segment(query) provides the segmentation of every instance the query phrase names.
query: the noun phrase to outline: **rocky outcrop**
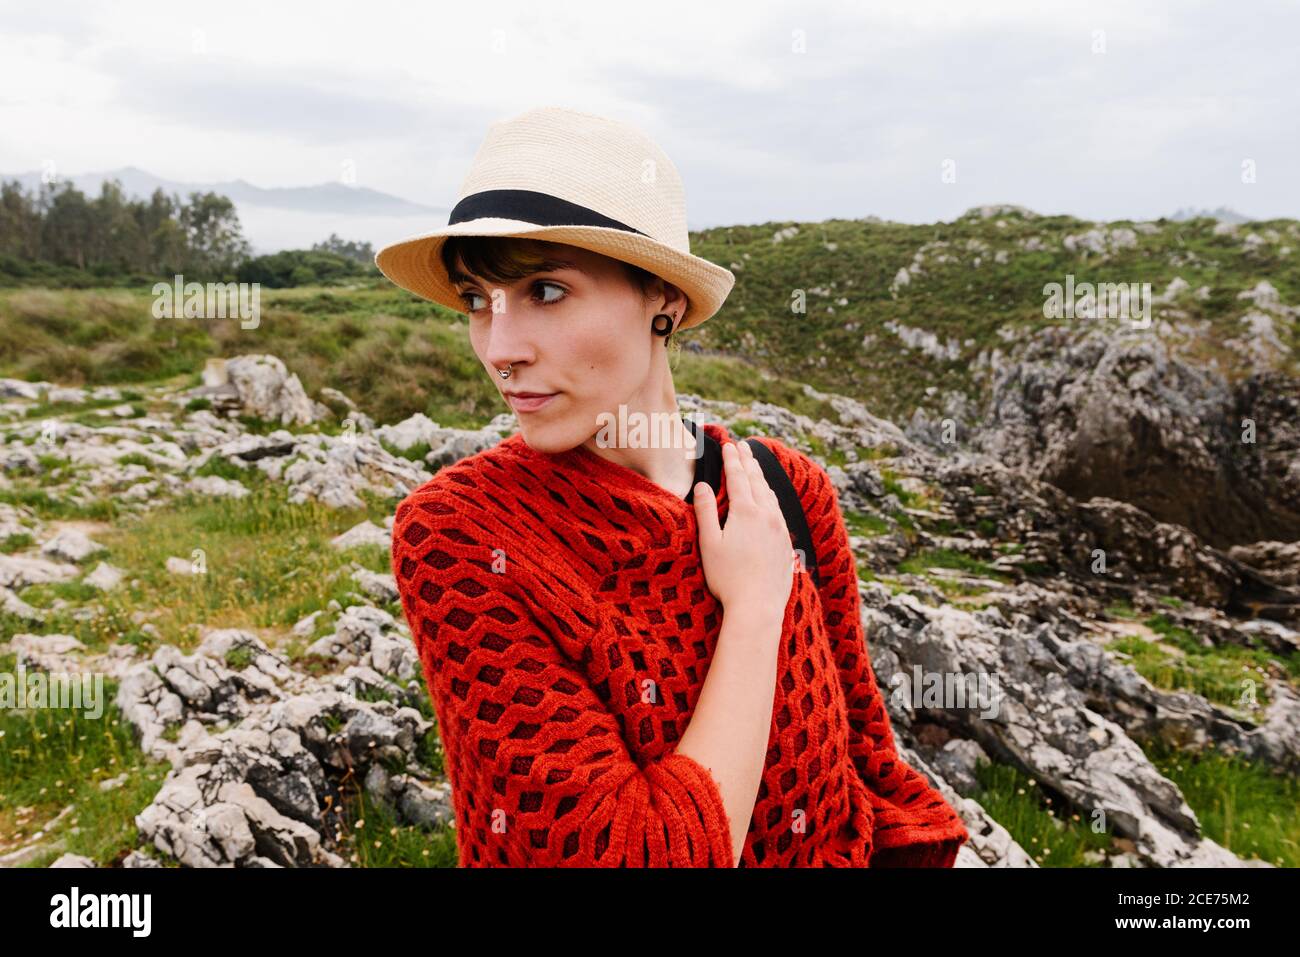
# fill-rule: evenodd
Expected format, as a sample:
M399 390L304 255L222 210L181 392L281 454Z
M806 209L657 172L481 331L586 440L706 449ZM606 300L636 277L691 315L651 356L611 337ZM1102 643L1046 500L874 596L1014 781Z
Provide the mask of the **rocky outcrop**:
M1288 588L1283 581L1266 576L1238 558L1208 546L1185 527L1159 521L1133 505L1100 497L1079 503L1052 484L1026 477L1022 472L991 462L962 459L932 466L926 473L947 492L946 507L963 528L983 527L1001 539L1025 546L1015 559L1003 564L1033 568L1046 573L1065 572L1075 581L1120 599L1138 587L1155 587L1186 601L1250 617L1257 615L1284 620L1300 619L1300 589Z
M229 410L245 416L282 425L309 425L333 415L328 407L309 398L296 374L289 373L282 360L274 355L240 355L229 359L210 359L203 370L203 385L184 394L186 399L207 398L218 410Z
M1262 377L1231 386L1184 367L1156 341L1043 346L1009 367L998 394L1000 440L978 433L986 452L930 447L941 427L899 429L851 398L804 390L834 410L838 421L815 420L772 404L716 402L681 394L679 405L699 420L747 424L822 459L839 495L861 571L862 614L877 682L886 695L901 754L960 812L971 836L957 866L1036 866L1052 862L1022 846L979 803L978 769L985 760L1015 766L1051 796L1052 809L1097 821L1119 838L1095 863L1165 867L1248 864L1207 838L1186 799L1144 754L1144 740L1241 755L1292 774L1300 768L1300 697L1282 659L1300 648L1300 542L1285 537L1237 542L1229 549L1155 508L1184 508L1189 522L1214 510L1189 500L1194 483L1212 474L1234 483L1241 508L1292 480L1282 464L1291 406L1281 384ZM391 612L397 596L392 575L345 559L321 589L343 588L355 598L303 616L285 637L302 643L302 655L290 658L274 641L239 629L200 630L197 646L161 644L144 659L125 641L98 650L48 622L52 616L92 620L137 571L111 550L103 556L96 526L41 519L27 506L0 504L0 610L25 623L4 647L29 669L103 673L119 682L116 705L147 753L173 768L135 822L143 843L121 866L348 866L337 810L357 787L411 827L450 824L449 783L428 764L433 732L411 635ZM249 428L244 405L187 410L185 396L168 395L177 413L31 421L25 383L10 389L10 441L0 446L0 483L35 483L54 501L83 504L109 494L126 514L199 498L276 494L291 502L355 508L374 496L394 504L441 466L487 448L513 429L513 416L501 415L479 430L448 429L422 416L378 428L348 400L343 429ZM1227 704L1154 686L1114 639L1153 634L1156 624L1179 633L1162 650L1251 648L1251 681L1261 697ZM1270 454L1229 462L1204 424L1231 420L1248 383ZM328 542L339 550L390 547L391 515L385 523L361 521ZM961 701L908 693L935 675L974 693ZM41 592L79 580L94 590L82 605L59 598L39 609ZM1112 480L1088 462L1111 462L1124 495L1166 493L1151 506L1101 493ZM5 854L19 863L66 849L45 840ZM969 408L954 402L959 439L971 434ZM191 575L191 557L171 556L164 566ZM1291 507L1281 490L1269 524ZM153 625L138 617L131 624L157 639ZM59 866L83 866L87 859L65 854ZM1183 485L1160 469L1186 469ZM274 417L277 399L256 405ZM1070 474L1087 481L1070 494Z
M1261 373L1234 386L1214 370L1177 358L1157 331L1120 328L1081 334L1062 328L1044 329L994 381L987 415L971 443L991 458L1056 485L1079 501L1099 496L1133 504L1162 521L1186 527L1211 545L1222 547L1268 539L1291 541L1300 537L1300 385L1276 373Z
M882 585L862 586L864 629L872 638L873 669L879 686L888 694L892 719L900 728L911 729L923 718L941 724L948 733L1026 771L1069 806L1086 814L1101 813L1103 824L1134 840L1137 856L1148 866L1242 866L1239 858L1201 835L1199 823L1177 788L1157 770L1130 736L1130 731L1178 734L1186 745L1219 747L1300 767L1300 715L1294 695L1279 701L1265 726L1248 728L1191 696L1158 692L1135 672L1110 660L1067 614L1053 614L1048 622L1018 612L1007 617L997 607L974 613L947 606L929 607L910 595L893 595ZM911 679L917 673L953 679L958 695L924 704L923 689ZM991 678L986 687L975 687L980 677Z
M156 797L135 819L142 838L186 866L347 866L334 850L341 821L329 819L330 808L340 806L340 780L361 780L370 796L391 806L401 819L427 827L448 822L451 815L448 785L432 779L417 757L417 746L432 727L409 702L421 691L414 679L417 667L409 632L381 610L357 605L340 616L336 632L312 645L308 655L336 662L342 672L321 679L304 675L250 633L231 629L211 631L192 655L167 645L123 675L116 705L138 731L144 750L173 764Z

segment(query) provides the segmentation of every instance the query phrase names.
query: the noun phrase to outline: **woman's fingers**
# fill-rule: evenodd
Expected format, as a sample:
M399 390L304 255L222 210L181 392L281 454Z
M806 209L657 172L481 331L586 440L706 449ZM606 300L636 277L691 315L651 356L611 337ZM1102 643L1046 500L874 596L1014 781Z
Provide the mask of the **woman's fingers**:
M748 490L752 500L756 505L765 502L762 486L754 480L756 471L760 480L762 479L761 471L754 458L752 449L748 442L741 442L737 444L740 452L740 460L743 467Z
M771 488L748 442L743 442L742 445L747 474L749 478L751 492L756 503L764 503L771 507L779 507L776 498L775 493Z
M693 500L695 507L700 540L711 544L715 543L720 536L720 528L717 515L717 503L715 494L711 486L704 482L697 482L693 491Z
M750 481L738 443L731 442L723 445L724 468L730 504L742 506L755 504Z

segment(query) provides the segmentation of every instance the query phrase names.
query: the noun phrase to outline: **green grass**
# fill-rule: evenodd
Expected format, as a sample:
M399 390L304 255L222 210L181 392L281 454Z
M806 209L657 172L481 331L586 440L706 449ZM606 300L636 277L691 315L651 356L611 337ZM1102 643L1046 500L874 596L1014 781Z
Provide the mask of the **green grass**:
M1105 612L1110 618L1136 620L1139 616L1130 603L1126 601L1117 601L1106 607Z
M339 552L328 540L367 518L380 524L396 503L368 495L365 509L333 509L315 502L290 504L286 487L269 482L261 472L251 469L240 477L252 491L242 500L184 495L170 507L132 515L95 537L109 549L112 564L127 571L128 579L115 590L100 595L77 583L28 587L20 596L44 607L57 595L75 601L95 601L104 610L89 621L73 620L70 607L54 615L45 628L71 634L96 650L118 641L133 643L147 654L160 642L191 648L197 625L285 631L300 618L337 600L343 607L361 602L359 587L351 581L346 568L352 560L374 571L391 571L390 556L381 545ZM201 559L205 574L177 575L166 570L166 559L175 556L189 563ZM147 612L159 633L157 639L143 632L132 616L139 611ZM386 609L400 615L399 605Z
M214 476L229 480L238 481L246 485L253 483L264 477L263 473L254 465L243 466L236 464L224 456L213 455L201 466L195 470L194 477Z
M1093 226L1069 216L1026 217L1013 213L989 219L969 214L944 223L908 224L837 219L816 223L771 222L706 230L692 237L692 249L724 265L737 264L737 283L717 321L700 326L701 341L709 348L759 357L774 374L807 382L820 389L868 397L873 411L900 422L918 406L939 414L947 391L978 392L982 387L971 367L979 353L1007 347L998 330L1008 330L1021 340L1039 329L1071 320L1049 320L1043 316L1043 286L1072 273L1079 282L1148 280L1157 293L1176 275L1213 291L1204 303L1187 295L1176 304L1195 322L1208 321L1210 334L1200 348L1230 375L1247 374L1243 363L1220 343L1240 331L1238 320L1247 307L1235 295L1265 277L1278 288L1285 303L1300 300L1300 263L1295 256L1277 257L1275 245L1256 255L1246 252L1239 239L1213 235L1214 220L1157 221L1155 234L1137 233L1137 244L1102 258L1065 249L1063 239ZM892 320L960 343L958 359L936 359L901 347L901 340L885 326ZM889 291L895 274L924 244L947 243L927 256L924 270L894 296ZM1242 227L1242 233L1274 227L1293 248L1292 220ZM807 311L793 314L790 303L795 289L807 292ZM799 234L776 244L771 240L776 230L797 225ZM1031 253L1018 243L1033 238L1043 243L1045 249ZM1007 254L1003 264L993 260L997 249Z
M123 466L134 464L142 466L148 469L152 469L157 467L156 461L141 453L133 452L122 456L117 459L117 464Z
M843 467L853 462L866 461L884 458L883 447L856 445L850 450L838 446L830 447L817 435L802 435L797 438L797 444L811 455L821 460L828 466L835 465ZM832 410L824 416L832 421L837 420Z
M453 868L458 864L455 830L450 824L434 828L425 828L403 823L391 808L370 796L363 788L357 788L341 805L342 814L330 815L329 819L340 821L335 831L340 843L338 852L354 866L371 868L382 867L422 867Z
M945 568L958 570L976 576L1005 581L1005 573L991 565L959 552L947 549L929 549L906 559L897 566L900 572L911 574L924 575L929 568Z
M1278 220L1242 226L1237 237L1214 235L1214 220L1156 221L1153 234L1138 233L1136 245L1099 257L1065 249L1063 239L1094 227L1091 222L1060 215L1025 216L1012 212L989 220L972 213L941 223L909 224L838 218L816 223L771 222L702 230L691 235L692 250L735 271L737 283L716 318L681 334L702 351L683 350L673 362L678 390L742 403L761 398L821 418L797 382L863 398L875 413L903 422L918 406L938 417L948 392L963 392L977 400L987 384L974 371L977 356L1008 347L1002 332L1019 341L1046 327L1077 321L1045 319L1043 286L1072 273L1080 283L1146 281L1159 293L1176 276L1212 290L1206 301L1187 294L1176 303L1189 324L1207 323L1208 335L1187 347L1194 361L1215 361L1229 379L1250 374L1248 364L1223 343L1241 332L1240 318L1250 306L1236 295L1267 278L1288 304L1300 301L1300 255L1278 256L1279 244L1296 245L1295 222ZM12 288L0 290L0 374L31 380L122 384L192 376L209 356L268 351L283 358L313 395L328 384L351 396L379 421L396 421L420 410L443 425L478 425L505 409L469 345L465 317L397 289L381 277L338 287L264 288L259 328L243 330L237 321L154 321L150 287L67 290ZM935 358L904 346L888 322L925 330L959 345L957 358ZM911 283L890 294L895 274L924 247L931 248ZM1253 253L1244 248L1240 236L1275 228L1282 240ZM1291 353L1284 369L1300 371L1300 328L1281 330ZM795 225L798 235L773 243L775 231ZM803 312L790 308L799 289L807 295ZM1044 245L1036 252L1023 247L1030 238Z
M1100 863L1087 860L1084 855L1088 852L1105 851L1112 847L1113 837L1109 830L1093 831L1093 818L1069 809L1061 799L1051 797L1035 780L1018 769L1008 765L980 762L974 771L980 788L972 796L1042 867L1098 867Z
M728 427L728 431L734 436L740 438L745 438L756 435L761 435L765 434L763 426L756 421L742 418L731 421Z
M96 494L78 501L70 495L63 493L52 494L29 479L14 479L11 488L0 489L0 502L31 508L41 520L71 520L114 521L120 513L117 503L107 494Z
M116 684L105 680L103 714L96 720L75 709L35 708L24 713L0 712L0 845L7 850L27 844L34 832L70 804L75 810L56 826L51 836L64 844L32 860L28 866L45 867L64 852L84 855L105 866L135 847L138 839L133 817L153 800L170 765L151 760L136 745L133 731L110 703L116 695ZM98 783L128 771L127 781L115 790L101 791ZM14 657L0 658L0 670L14 670Z
M225 663L228 668L236 671L240 671L252 664L256 657L254 650L247 646L237 646L228 650L225 656Z
M1209 750L1191 753L1157 740L1137 740L1159 772L1177 785L1200 822L1203 834L1242 857L1259 859L1283 867L1300 867L1300 820L1294 812L1300 801L1300 778L1261 764ZM1089 850L1106 850L1111 844L1110 834L1093 832L1091 817L1065 810L1030 777L1011 766L982 763L975 768L980 791L972 795L1041 866L1089 867L1099 865L1082 857Z
M1158 614L1144 623L1163 638L1159 643L1134 635L1114 640L1108 647L1129 656L1129 663L1156 688L1198 694L1245 717L1258 721L1271 699L1269 692L1270 681L1282 678L1294 682L1300 669L1300 653L1278 655L1267 650L1233 645L1207 646L1189 632L1172 624ZM1254 694L1254 707L1249 697Z
M893 494L905 508L916 508L923 507L924 503L923 497L904 488L901 482L901 478L896 472L882 467L879 471L886 494Z
M0 553L10 553L20 551L30 547L35 544L35 540L29 533L16 533L0 541Z
M1200 822L1205 835L1242 857L1259 859L1280 867L1300 868L1300 817L1295 813L1300 801L1300 777L1260 763L1210 750L1195 752L1180 751L1167 743L1154 740L1138 741L1151 760L1167 778L1176 783Z
M359 780L353 779L345 787L336 812L328 815L329 820L338 822L335 831L343 844L338 851L356 866L371 867L457 867L458 858L454 827L449 823L441 827L425 828L403 823L385 802L375 800L364 788ZM417 676L418 691L415 707L434 725L416 745L416 756L420 765L436 777L445 775L444 754L438 733L436 715L421 676ZM387 769L394 774L405 772L403 767L393 763Z
M1190 657L1221 658L1232 664L1240 666L1243 671L1263 675L1282 669L1285 678L1293 683L1300 681L1300 652L1278 653L1265 648L1226 644L1214 646L1204 642L1187 629L1174 625L1165 615L1156 615L1146 619L1144 624Z
M421 464L432 450L427 442L419 442L407 449L402 449L384 440L380 440L381 446L392 455L410 460Z
M313 396L328 385L350 396L377 422L395 422L421 411L444 427L475 428L507 409L470 344L466 317L408 294L381 280L323 293L319 287L262 291L262 323L255 329L242 329L237 322L162 322L152 319L150 289L49 290L32 288L0 289L0 376L86 385L133 383L193 386L207 358L257 352L278 355ZM829 403L809 397L796 381L775 377L745 359L680 351L672 361L676 391L745 404L759 400L780 404L798 413L839 421ZM64 414L91 425L108 422L93 411L119 402L99 401L85 404L36 405L29 414L40 417ZM251 430L262 433L282 426L248 421ZM207 400L193 400L187 409L208 408Z
M843 512L846 527L851 535L863 537L873 537L888 534L892 531L892 526L883 518L875 514L850 509Z

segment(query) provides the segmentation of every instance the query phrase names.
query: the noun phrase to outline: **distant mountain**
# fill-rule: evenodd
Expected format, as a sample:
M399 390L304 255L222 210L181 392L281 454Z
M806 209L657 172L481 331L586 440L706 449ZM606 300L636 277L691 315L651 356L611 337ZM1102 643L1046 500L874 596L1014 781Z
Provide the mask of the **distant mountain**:
M63 177L88 196L98 196L102 182L116 178L128 195L147 199L157 188L184 198L193 192L213 192L229 197L237 206L243 230L256 253L267 253L289 248L306 248L335 232L347 239L372 242L376 249L389 242L445 225L449 212L448 208L429 206L364 187L356 187L337 182L300 187L262 188L243 180L214 183L198 183L167 180L132 165L114 170L80 174ZM29 192L41 188L41 172L35 171L12 175L0 174L0 181L17 180Z
M147 199L157 188L186 197L190 192L214 192L226 196L236 203L297 212L376 216L438 214L446 211L367 188L350 186L337 182L302 187L266 188L256 186L244 180L213 183L192 183L167 180L135 167L126 167L114 170L81 174L67 177L81 191L91 196L99 194L101 183L116 178L128 194ZM17 179L28 191L40 188L41 172L35 171L0 178L6 180Z
M1184 221L1196 218L1206 217L1213 218L1221 222L1233 224L1240 224L1252 221L1250 218L1225 207L1220 207L1212 211L1206 210L1197 210L1189 207L1179 210L1168 218L1173 221Z

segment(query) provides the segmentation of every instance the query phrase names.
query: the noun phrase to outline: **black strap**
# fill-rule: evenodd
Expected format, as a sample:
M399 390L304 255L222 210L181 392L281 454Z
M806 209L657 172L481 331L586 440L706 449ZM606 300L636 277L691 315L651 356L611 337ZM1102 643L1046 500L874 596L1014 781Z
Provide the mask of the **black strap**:
M720 491L723 468L722 450L720 443L706 430L697 430L695 422L683 415L682 420L694 436L703 438L703 448L700 455L697 459L691 488L683 500L688 503L693 503L694 486L700 482L707 483L716 495Z
M769 484L776 493L788 528L793 536L795 548L801 551L805 566L816 585L820 586L816 555L806 517L797 493L789 476L772 451L754 436L746 439L760 465Z
M491 189L468 195L458 202L449 215L448 225L481 218L499 218L517 220L548 226L570 225L609 228L645 235L642 231L590 208L544 192L524 189Z

